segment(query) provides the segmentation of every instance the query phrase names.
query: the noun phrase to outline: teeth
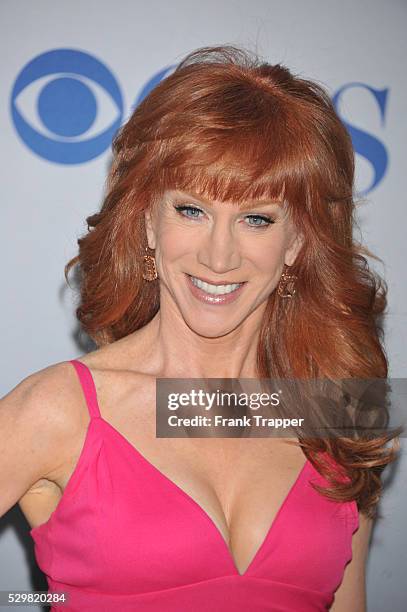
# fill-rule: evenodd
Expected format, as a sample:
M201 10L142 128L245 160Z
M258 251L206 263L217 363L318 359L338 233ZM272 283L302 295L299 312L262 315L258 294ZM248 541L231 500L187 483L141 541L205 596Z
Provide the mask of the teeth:
M194 285L206 292L213 295L221 295L230 293L240 287L242 283L233 284L225 285L215 285L209 284L195 277L191 276L191 279Z

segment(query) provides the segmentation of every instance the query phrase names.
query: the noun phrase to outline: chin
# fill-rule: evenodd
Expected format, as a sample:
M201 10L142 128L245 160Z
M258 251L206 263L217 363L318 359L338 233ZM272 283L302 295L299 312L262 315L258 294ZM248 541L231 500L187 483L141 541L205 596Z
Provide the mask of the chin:
M216 338L224 336L233 331L239 324L233 325L230 324L230 320L226 325L224 321L218 321L211 323L207 321L202 320L203 316L198 323L196 317L191 319L184 317L185 322L191 330L198 335L205 338Z

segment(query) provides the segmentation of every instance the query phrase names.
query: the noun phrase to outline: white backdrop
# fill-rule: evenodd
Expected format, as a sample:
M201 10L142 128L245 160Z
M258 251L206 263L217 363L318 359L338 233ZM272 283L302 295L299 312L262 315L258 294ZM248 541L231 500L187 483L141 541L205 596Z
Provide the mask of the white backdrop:
M406 200L406 137L407 77L405 69L407 4L401 0L342 0L336 3L319 0L235 0L185 0L136 2L131 0L75 0L55 2L51 0L1 0L0 41L2 64L0 119L2 158L2 193L0 239L2 274L2 352L0 397L28 375L51 364L75 357L89 349L78 345L73 299L69 289L64 289L63 266L76 252L76 240L85 230L85 218L100 207L110 157L109 144L114 128L126 119L152 78L160 78L192 50L206 45L237 44L257 51L271 63L282 62L299 75L316 80L327 87L351 133L356 151L358 191L365 196L358 215L365 244L384 261L384 265L371 262L386 279L389 287L389 307L386 322L386 344L392 377L406 377ZM405 612L407 605L405 574L407 540L405 527L407 459L403 455L381 502L382 519L375 524L367 570L368 612ZM0 589L45 589L45 584L33 561L29 529L17 505L0 520Z

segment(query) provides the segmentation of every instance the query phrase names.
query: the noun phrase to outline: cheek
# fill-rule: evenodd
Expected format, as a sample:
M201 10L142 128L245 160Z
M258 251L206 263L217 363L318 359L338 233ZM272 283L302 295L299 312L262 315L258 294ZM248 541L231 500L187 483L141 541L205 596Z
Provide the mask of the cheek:
M276 233L273 236L261 243L256 244L256 248L249 249L248 254L248 258L255 264L257 268L269 274L272 273L283 264L286 250L286 236L282 233Z
M156 252L159 258L163 263L177 260L178 259L191 252L191 244L194 242L189 239L188 232L185 231L175 223L167 223L158 234L157 247Z

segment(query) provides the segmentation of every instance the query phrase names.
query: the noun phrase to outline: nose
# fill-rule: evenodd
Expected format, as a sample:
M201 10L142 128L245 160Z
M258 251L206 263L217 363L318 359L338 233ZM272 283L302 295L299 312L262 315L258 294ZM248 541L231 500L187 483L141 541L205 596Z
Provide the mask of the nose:
M224 274L228 272L239 268L241 264L241 256L238 241L229 225L224 221L216 221L208 234L203 238L198 250L198 260L200 264L206 267L216 274Z

